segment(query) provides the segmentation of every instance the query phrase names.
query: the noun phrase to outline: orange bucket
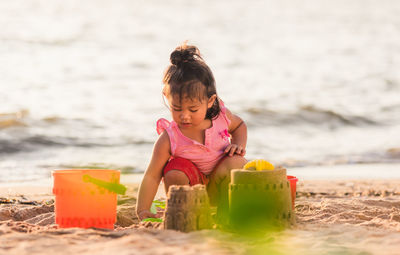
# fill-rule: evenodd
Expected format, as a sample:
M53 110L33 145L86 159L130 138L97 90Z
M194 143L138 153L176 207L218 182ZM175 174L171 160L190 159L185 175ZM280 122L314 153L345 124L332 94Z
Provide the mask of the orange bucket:
M78 227L83 228L88 228L92 227L99 228L113 229L116 218L117 194L124 194L126 190L125 186L119 184L120 174L119 170L87 169L80 169L78 170L57 170L52 172L54 180L53 193L55 196L55 222L62 228Z
M295 207L296 190L296 182L299 180L294 176L289 176L288 174L287 178L290 183L291 190L292 206L293 210Z

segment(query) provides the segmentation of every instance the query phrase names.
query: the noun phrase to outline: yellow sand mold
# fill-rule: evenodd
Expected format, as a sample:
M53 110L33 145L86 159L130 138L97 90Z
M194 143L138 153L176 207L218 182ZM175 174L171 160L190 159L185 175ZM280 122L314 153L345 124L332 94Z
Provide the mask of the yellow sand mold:
M244 167L244 169L249 170L255 170L259 171L264 170L274 170L274 166L269 162L265 160L259 159L248 162Z

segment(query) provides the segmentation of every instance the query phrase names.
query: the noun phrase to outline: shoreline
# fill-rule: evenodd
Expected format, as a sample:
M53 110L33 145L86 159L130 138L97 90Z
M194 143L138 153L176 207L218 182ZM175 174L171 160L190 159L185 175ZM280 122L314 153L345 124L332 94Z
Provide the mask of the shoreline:
M400 179L400 163L377 163L375 164L357 164L335 165L306 166L302 167L287 167L287 175L294 175L300 180L358 180L356 179L365 180L369 180ZM4 183L0 181L0 191L10 187L18 189L18 187L51 187L53 184L52 176L44 179L18 182L17 181ZM121 174L120 179L120 184L140 184L144 173Z
M299 187L305 183L311 183L316 180L319 183L323 182L338 181L343 181L351 183L356 182L366 182L370 181L374 182L378 181L388 182L400 180L400 163L391 164L385 163L383 164L365 164L343 165L314 166L304 167L288 168L287 175L292 175L298 177L297 187L299 192ZM18 196L22 195L32 198L44 196L49 197L53 196L52 192L53 180L52 178L48 178L36 181L0 183L0 197ZM121 174L120 179L120 183L127 186L133 186L138 187L143 179L143 173L135 173L133 174ZM166 196L162 182L161 181L155 199L165 198ZM386 169L383 171L380 169Z
M287 173L289 175L293 175L304 180L346 180L351 179L358 180L369 180L400 179L400 163L380 163L378 164L357 164L335 165L331 165L311 166L292 168L288 168Z

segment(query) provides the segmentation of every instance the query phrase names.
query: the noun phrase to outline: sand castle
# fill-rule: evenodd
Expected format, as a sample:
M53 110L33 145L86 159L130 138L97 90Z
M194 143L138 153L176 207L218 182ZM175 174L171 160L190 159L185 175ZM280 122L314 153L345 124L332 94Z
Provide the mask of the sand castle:
M255 166L247 169L236 169L231 171L231 182L229 186L229 223L233 228L248 229L283 228L295 223L295 217L292 205L291 188L286 173L286 169L282 168L275 169L270 163L260 160L248 163ZM213 224L211 214L208 195L204 185L186 186L178 186L174 185L169 187L169 194L166 207L165 215L164 228L177 230L185 232L211 228Z
M290 185L286 175L286 169L279 168L272 171L267 170L261 171L248 170L240 169L232 170L231 175L231 181L229 189L230 213L230 222L233 227L244 228L282 227L286 227L295 223L295 217L291 202L291 194Z
M197 184L191 187L189 186L180 186L172 185L169 189L165 215L164 228L178 230L183 232L187 232L204 229L208 229L212 227L212 221L210 208L208 195L204 185Z

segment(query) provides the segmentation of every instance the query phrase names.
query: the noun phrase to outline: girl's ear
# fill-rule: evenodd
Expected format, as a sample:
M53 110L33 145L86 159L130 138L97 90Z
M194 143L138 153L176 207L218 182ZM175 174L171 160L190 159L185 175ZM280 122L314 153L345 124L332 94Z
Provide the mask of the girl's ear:
M213 95L208 99L208 103L206 104L208 104L208 108L211 108L213 105L217 97L215 93L214 95Z
M166 93L167 95L166 91L167 87L166 89L166 85L165 84L162 90L162 94L166 97Z

